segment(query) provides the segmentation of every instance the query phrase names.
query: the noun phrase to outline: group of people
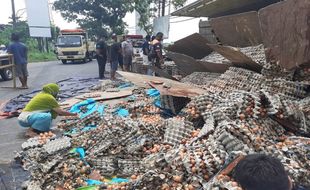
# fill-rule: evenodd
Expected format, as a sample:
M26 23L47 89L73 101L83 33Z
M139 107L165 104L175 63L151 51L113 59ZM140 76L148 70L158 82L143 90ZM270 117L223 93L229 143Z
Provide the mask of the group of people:
M105 74L105 69L107 61L109 61L111 65L111 79L113 80L115 79L115 75L118 68L119 67L123 70L127 71L131 71L132 61L133 55L134 57L134 52L132 43L128 40L126 36L123 37L123 41L121 43L117 41L117 35L113 34L112 37L113 41L114 41L109 50L105 41L105 37L101 37L99 42L96 45L96 58L98 63L99 71L99 76L100 80L105 78L104 72Z
M147 70L147 75L153 75L153 71L152 71L151 67L154 66L160 69L162 65L163 63L164 65L164 59L162 49L162 45L161 41L163 40L163 33L160 32L155 35L157 36L150 37L152 36L148 35L145 37L145 41L142 47L143 57L143 64L145 65L149 65L148 72Z
M105 41L105 37L101 37L99 41L96 45L96 58L98 63L99 71L99 78L104 79L105 77L104 72L105 74L106 63L110 61L111 69L111 79L114 80L117 69L119 68L124 71L132 71L132 63L134 54L134 50L132 42L124 35L122 43L117 41L117 36L113 33L112 38L114 42L109 49ZM145 36L145 41L142 47L143 55L143 63L150 66L148 70L148 75L153 75L153 72L151 68L153 66L160 68L164 61L162 50L162 45L161 41L163 40L163 33L159 32L152 39L150 35Z

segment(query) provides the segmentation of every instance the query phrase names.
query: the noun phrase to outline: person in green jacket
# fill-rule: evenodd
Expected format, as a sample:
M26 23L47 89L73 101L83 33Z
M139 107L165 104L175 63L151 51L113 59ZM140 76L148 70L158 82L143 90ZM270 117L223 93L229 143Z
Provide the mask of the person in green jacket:
M21 114L19 115L18 120L19 124L23 127L29 127L29 130L26 135L29 136L33 136L38 133L45 132L49 131L52 123L52 119L55 119L58 115L63 116L77 116L77 113L71 113L61 109L56 99L60 89L58 85L53 83L49 83L51 84L44 85L42 91L33 97L23 110Z

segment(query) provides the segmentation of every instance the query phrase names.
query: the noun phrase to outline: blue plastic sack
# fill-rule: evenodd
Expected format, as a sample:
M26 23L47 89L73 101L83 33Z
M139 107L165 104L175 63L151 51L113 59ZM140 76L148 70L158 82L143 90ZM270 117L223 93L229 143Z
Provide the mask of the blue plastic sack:
M92 186L93 185L99 185L103 184L103 182L96 180L89 179L85 180L87 184L88 185Z
M122 183L127 183L130 181L128 179L120 178L114 178L108 183L110 184L114 184L117 183L115 184Z
M79 154L80 158L83 160L85 157L85 152L84 148L74 148L69 152L71 153L75 153Z
M160 96L160 92L156 89L148 89L146 93L147 93L147 95L151 97L155 97Z
M129 116L129 111L125 109L122 108L117 110L117 115L122 117L126 117Z
M72 113L79 113L81 111L80 108L80 107L95 103L95 100L93 99L88 99L86 100L85 100L74 105L73 105L69 111Z
M101 116L102 114L103 116L104 112L105 105L99 105L97 108L97 110Z
M118 89L122 89L133 86L133 84L131 83L126 83L124 84L119 86Z

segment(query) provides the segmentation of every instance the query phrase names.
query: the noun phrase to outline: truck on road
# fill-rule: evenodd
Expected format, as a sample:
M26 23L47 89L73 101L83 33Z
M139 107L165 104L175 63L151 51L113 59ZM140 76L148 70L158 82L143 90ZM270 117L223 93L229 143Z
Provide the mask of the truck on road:
M95 42L91 41L88 37L88 33L84 30L80 29L67 29L65 30L61 30L57 40L55 52L57 56L58 59L61 60L63 64L65 64L69 61L82 61L86 63L87 61L91 61L95 55Z
M10 67L1 68L2 67L10 64L9 61L7 51L6 52L6 47L3 45L0 46L0 75L2 79L2 80L7 81L5 80L10 80L14 77L13 76L12 68Z

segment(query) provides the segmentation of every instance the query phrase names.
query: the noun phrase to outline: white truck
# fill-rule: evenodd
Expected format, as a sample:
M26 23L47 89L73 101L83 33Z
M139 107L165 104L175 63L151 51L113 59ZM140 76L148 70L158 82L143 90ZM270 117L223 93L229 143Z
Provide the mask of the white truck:
M91 61L95 55L95 43L90 40L89 41L88 35L86 31L81 29L67 29L65 30L61 30L57 40L55 52L57 56L58 59L62 61L63 64L65 64L69 61L82 61L86 63L88 60Z

